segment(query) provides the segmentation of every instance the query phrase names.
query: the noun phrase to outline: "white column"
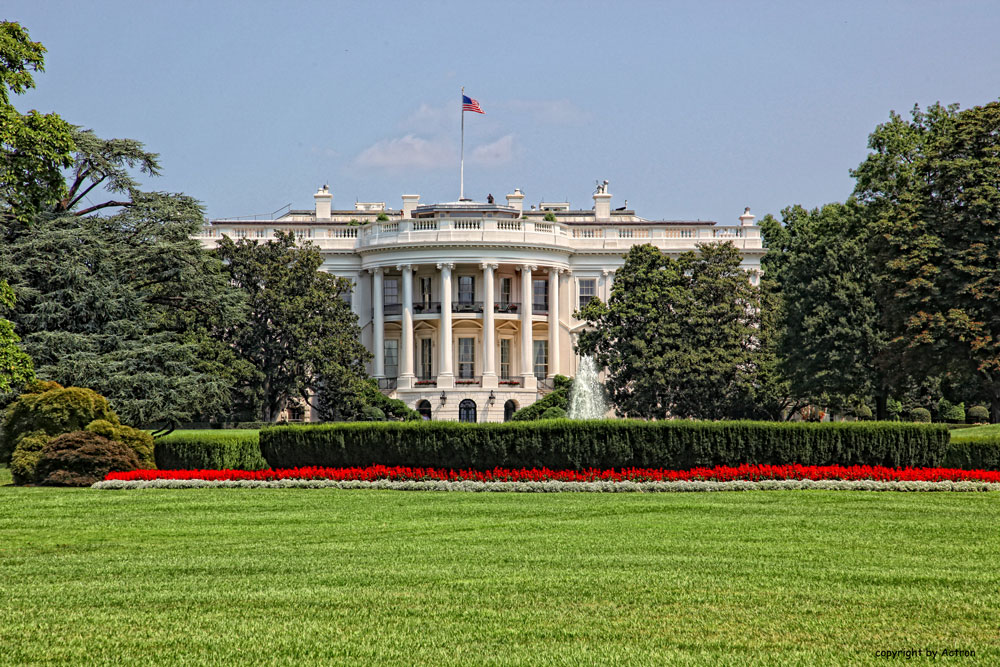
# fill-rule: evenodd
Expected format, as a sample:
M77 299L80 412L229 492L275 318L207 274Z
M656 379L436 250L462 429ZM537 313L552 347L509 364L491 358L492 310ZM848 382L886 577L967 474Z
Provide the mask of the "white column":
M370 269L373 277L373 335L374 377L381 378L385 377L384 368L384 326L383 285L383 268Z
M440 270L441 284L440 293L441 309L439 350L440 354L438 380L437 388L450 388L454 386L454 381L452 351L452 292L451 271L455 264L450 263L440 263L436 266Z
M403 293L402 315L401 368L399 387L411 387L414 379L413 311L413 265L400 265L398 268L402 271Z
M495 365L494 287L494 270L499 267L496 263L483 263L481 266L483 270L484 309L483 356L483 371L482 388L498 388L498 381Z
M548 316L549 336L549 351L548 378L560 373L559 362L560 358L559 341L559 268L549 268L549 312Z
M532 271L537 267L530 265L522 265L521 270L521 371L524 387L531 389L538 387L533 373L532 336Z

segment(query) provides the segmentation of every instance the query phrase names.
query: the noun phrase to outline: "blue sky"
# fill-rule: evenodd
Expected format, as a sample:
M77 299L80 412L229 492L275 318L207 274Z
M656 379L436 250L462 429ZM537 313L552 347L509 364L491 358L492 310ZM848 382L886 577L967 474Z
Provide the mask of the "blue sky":
M286 205L309 209L316 187L329 182L336 208L351 208L355 200L385 202L398 209L401 193L420 193L422 203L457 199L461 85L488 114L466 114L466 195L481 200L522 188L529 203L564 200L589 209L595 180L608 178L614 206L628 205L650 219L702 219L733 225L747 204L758 216L797 203L810 207L846 198L853 185L848 171L865 158L867 134L894 109L900 112L939 101L968 107L1000 98L1000 3L953 0L937 2L488 2L146 2L6 0L2 18L20 22L48 48L45 73L36 76L36 90L14 99L20 110L52 111L105 137L134 137L162 156L163 176L146 182L150 189L184 192L202 200L210 218L265 213Z

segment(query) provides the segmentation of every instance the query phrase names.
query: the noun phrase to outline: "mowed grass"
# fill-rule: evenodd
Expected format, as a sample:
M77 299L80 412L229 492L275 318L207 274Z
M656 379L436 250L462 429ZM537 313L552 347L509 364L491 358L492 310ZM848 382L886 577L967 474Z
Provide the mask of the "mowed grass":
M984 664L1000 662L1000 529L1000 494L964 493L767 492L609 495L587 494L485 494L315 490L113 490L0 488L0 662L114 663L595 664L881 663L875 651L921 648L974 650Z
M207 442L223 442L242 437L259 434L259 430L255 429L178 429L156 440L163 440L173 438L189 438L194 437Z
M951 431L951 441L959 441L983 437L995 437L1000 439L1000 424L992 424L990 425L981 425L962 429L958 429Z

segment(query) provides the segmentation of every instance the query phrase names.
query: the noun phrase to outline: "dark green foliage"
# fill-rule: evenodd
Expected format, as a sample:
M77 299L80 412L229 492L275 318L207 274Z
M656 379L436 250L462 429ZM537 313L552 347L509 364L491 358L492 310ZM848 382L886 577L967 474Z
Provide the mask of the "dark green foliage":
M989 409L984 406L976 405L969 408L967 412L967 418L970 424L984 424L989 422Z
M376 380L370 379L365 382L360 396L362 408L361 413L353 419L360 421L383 421L387 420L402 421L421 421L422 417L419 412L410 408L401 400L389 398L378 389ZM347 420L351 420L350 413L342 415Z
M938 466L944 462L950 437L945 426L879 422L829 423L717 422L609 420L580 421L551 420L534 422L494 424L466 424L447 422L336 424L313 426L280 426L260 432L261 451L272 468L307 466L364 466L373 464L473 469L536 467L563 469L653 467L673 469L749 463L828 465Z
M557 407L549 407L542 413L541 418L545 420L556 419L566 419L566 412L563 408Z
M965 422L966 416L964 405L963 403L954 404L943 398L938 402L938 413L939 421L958 424Z
M256 433L233 433L222 430L207 430L202 433L195 434L187 433L167 436L157 439L155 449L156 467L160 469L179 470L206 469L218 470L229 469L254 470L265 469L269 467L261 455Z
M313 402L324 419L356 419L364 403L362 396L366 389L365 362L372 356L361 343L357 317L343 297L352 290L350 280L321 271L323 259L318 248L308 243L298 247L293 233L276 232L274 239L260 244L246 239L234 241L224 236L214 253L224 262L228 278L244 295L250 306L249 316L224 331L222 339L234 352L241 368L237 381L237 408L264 421L274 421L291 400L298 398Z
M10 393L22 387L28 382L34 378L34 370L31 358L25 353L20 344L20 339L15 332L13 323L0 317L0 396ZM16 299L6 280L0 279L0 315L4 314L14 306Z
M625 264L616 274L609 303L593 300L579 314L590 326L579 334L578 353L593 356L598 366L607 369L606 389L618 415L643 418L692 417L719 419L740 415L756 381L758 340L761 301L759 290L749 282L747 273L741 268L741 254L731 243L708 243L675 259L648 244L632 247L625 259Z
M913 409L910 413L910 417L911 421L921 423L927 423L931 422L931 414L929 410L925 408L919 407Z
M103 479L110 471L127 471L139 469L139 462L133 450L125 445L86 431L75 431L54 437L43 449L36 470L36 478L39 484L55 486L89 486Z
M555 389L531 405L520 409L514 413L511 421L532 421L545 418L543 414L553 408L562 410L564 417L569 407L569 397L572 390L573 380L559 374L555 379Z
M945 467L968 469L1000 470L1000 438L993 436L964 439L950 444L944 466Z

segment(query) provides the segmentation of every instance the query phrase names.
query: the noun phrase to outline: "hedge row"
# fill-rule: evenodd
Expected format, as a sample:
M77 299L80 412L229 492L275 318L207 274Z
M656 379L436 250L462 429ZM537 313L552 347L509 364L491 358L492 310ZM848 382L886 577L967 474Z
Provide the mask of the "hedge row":
M257 432L252 430L238 431L214 430L179 433L158 438L155 442L154 452L157 468L168 470L214 469L218 470L227 469L258 470L269 468L268 463L261 455Z
M719 422L603 420L595 421L551 420L497 424L466 424L450 422L347 423L306 426L281 426L260 431L260 450L272 469L308 466L345 467L375 464L486 470L496 467L570 469L635 467L681 469L705 466L751 464L854 465L881 465L891 467L940 467L946 461L950 436L946 426L889 422L824 423Z
M1000 438L993 436L986 436L975 438L969 438L951 442L947 454L944 467L957 468L971 470L979 469L984 470L1000 470Z

